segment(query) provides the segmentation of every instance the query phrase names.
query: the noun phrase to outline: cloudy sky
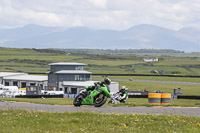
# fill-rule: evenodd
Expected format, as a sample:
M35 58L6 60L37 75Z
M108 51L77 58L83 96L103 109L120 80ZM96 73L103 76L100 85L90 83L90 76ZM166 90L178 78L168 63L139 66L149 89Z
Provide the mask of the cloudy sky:
M95 29L108 29L123 30L139 24L151 24L177 30L183 27L193 26L200 28L200 0L0 0L0 28L8 28L22 26L28 24L35 24L47 26L58 26L65 27L80 26L84 26L89 27Z

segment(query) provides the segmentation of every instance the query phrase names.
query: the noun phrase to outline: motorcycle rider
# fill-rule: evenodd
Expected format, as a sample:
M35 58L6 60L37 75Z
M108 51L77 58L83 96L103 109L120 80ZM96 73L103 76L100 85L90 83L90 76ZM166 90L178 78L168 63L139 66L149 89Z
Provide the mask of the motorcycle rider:
M111 79L110 79L106 77L105 79L104 77L104 81L98 82L93 83L96 84L94 86L90 86L86 89L89 90L94 90L96 86L99 87L101 87L105 85L106 86L108 91L110 92L110 89Z
M104 77L104 81L100 82L99 84L101 87L105 85L107 88L108 92L110 92L110 89L111 79L110 79L106 77L105 79Z
M107 97L109 97L112 95L108 92L109 90L109 85L111 84L111 80L109 78L105 78L104 81L99 82L95 82L93 86L85 87L85 89L80 92L81 93L77 95L74 100L73 103L75 107L78 107L82 105L94 105L95 107L99 107L103 105L107 101Z
M118 93L119 93L120 97L119 98L120 102L125 103L128 98L127 88L124 86L122 86Z

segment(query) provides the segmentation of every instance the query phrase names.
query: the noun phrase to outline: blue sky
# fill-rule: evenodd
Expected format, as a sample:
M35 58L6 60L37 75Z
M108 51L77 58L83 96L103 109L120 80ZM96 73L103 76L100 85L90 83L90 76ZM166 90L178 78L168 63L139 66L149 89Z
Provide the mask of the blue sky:
M200 28L200 0L0 0L0 28L9 28L22 26L28 24L35 24L47 26L58 26L62 27L83 26L89 27L95 29L108 29L123 30L139 24L151 24L177 30L184 27L196 27Z

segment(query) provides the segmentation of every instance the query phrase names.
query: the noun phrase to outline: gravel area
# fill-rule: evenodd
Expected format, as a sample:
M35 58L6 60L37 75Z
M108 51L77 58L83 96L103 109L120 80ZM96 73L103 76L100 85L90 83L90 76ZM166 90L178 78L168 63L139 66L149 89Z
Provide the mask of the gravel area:
M75 107L70 105L69 106L55 105L42 104L26 103L9 102L5 102L1 101L0 104L0 109L13 109L32 110L42 111L51 112L57 112L61 113L68 112L89 112L106 113L110 113L129 114L146 114L165 115L178 115L195 116L200 117L200 107L181 107L183 108L177 107L128 107L124 106L122 107L104 106L100 107L88 106Z

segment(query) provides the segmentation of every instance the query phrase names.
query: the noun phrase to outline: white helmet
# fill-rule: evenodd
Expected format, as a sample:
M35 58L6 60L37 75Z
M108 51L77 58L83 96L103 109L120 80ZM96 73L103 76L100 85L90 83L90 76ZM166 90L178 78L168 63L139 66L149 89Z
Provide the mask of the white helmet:
M122 86L121 89L126 89L126 87L124 86Z
M122 86L120 90L121 92L125 92L126 91L126 87L124 86Z

